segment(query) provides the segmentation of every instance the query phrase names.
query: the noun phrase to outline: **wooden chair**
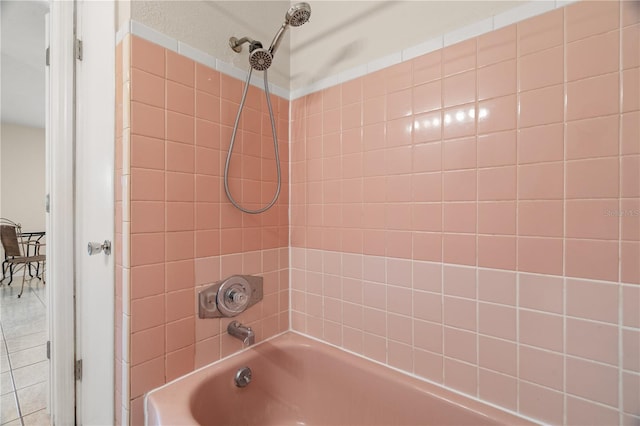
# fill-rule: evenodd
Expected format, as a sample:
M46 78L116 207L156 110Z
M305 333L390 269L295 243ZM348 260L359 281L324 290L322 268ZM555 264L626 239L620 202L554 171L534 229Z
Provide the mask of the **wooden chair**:
M21 289L18 298L23 294L25 279L28 272L26 267L35 266L38 271L41 263L42 265L42 279L45 283L44 277L46 261L46 256L38 254L40 252L36 250L34 255L28 255L29 251L27 248L28 242L21 241L20 234L20 224L10 223L4 219L0 225L0 238L5 254L5 259L3 262L3 281L4 279L4 269L6 264L9 268L11 277L18 269L24 269L23 273Z

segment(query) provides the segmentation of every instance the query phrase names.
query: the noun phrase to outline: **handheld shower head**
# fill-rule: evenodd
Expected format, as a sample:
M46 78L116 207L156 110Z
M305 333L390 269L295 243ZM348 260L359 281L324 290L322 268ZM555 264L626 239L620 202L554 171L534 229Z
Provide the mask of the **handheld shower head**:
M296 27L300 26L304 24L309 20L311 13L311 8L309 4L305 2L301 2L291 6L285 16L285 23L291 26Z
M278 48L286 30L289 26L298 27L308 22L311 14L311 8L309 4L305 2L300 2L290 7L285 16L285 21L275 36L268 51L273 55Z
M254 70L261 71L265 71L271 66L273 58L272 54L266 49L262 48L256 48L250 53L249 57L249 61L250 65Z

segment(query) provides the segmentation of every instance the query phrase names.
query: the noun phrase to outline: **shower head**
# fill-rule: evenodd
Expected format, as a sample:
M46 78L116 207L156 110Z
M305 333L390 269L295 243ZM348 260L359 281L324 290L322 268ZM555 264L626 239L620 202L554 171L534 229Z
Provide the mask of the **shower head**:
M300 2L290 7L285 16L285 21L275 36L269 49L272 56L274 55L283 37L286 30L289 26L297 27L303 25L309 20L311 13L311 8L309 4L305 2Z
M300 26L304 24L309 20L311 13L311 8L309 4L305 2L301 2L291 6L285 16L285 23L291 26L296 27Z
M266 49L262 48L257 48L252 51L249 56L249 61L250 65L254 70L261 71L265 71L271 66L273 58L272 54Z

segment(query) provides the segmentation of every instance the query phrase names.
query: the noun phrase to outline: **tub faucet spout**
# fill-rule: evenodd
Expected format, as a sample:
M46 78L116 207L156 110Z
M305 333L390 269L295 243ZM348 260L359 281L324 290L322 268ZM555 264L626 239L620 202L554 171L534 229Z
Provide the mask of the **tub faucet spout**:
M252 329L243 325L237 321L233 321L228 325L227 330L230 335L239 339L243 342L244 346L249 346L255 344L255 335Z

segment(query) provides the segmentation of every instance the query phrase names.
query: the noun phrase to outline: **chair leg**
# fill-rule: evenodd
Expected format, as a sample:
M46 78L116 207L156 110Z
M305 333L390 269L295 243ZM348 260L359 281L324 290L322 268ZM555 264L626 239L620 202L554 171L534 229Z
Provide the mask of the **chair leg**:
M27 269L25 264L25 271L24 269L23 274L22 281L21 290L17 297L20 298L21 298L22 293L23 295L25 280L25 276L27 272Z

